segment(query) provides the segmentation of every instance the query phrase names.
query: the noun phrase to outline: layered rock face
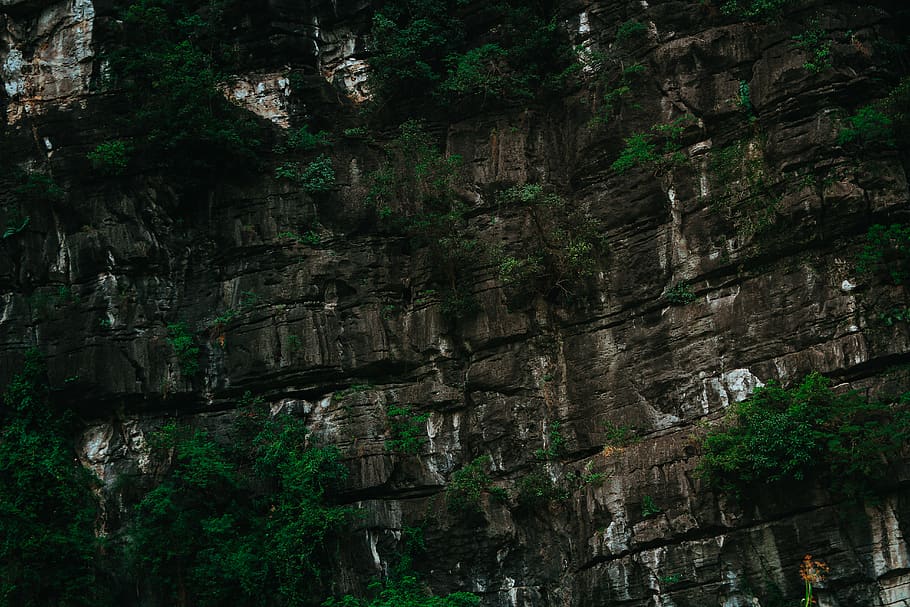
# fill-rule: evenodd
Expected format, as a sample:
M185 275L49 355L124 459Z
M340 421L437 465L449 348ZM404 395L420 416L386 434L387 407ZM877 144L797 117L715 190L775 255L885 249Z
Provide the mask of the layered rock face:
M312 119L335 125L335 190L310 195L266 169L260 177L231 180L189 199L164 179L136 173L110 181L90 175L86 153L108 137L105 111L118 94L103 88L104 24L115 20L109 2L0 2L4 44L0 51L8 141L4 162L47 169L65 194L18 211L28 225L0 241L0 381L9 380L24 349L36 345L46 354L50 385L86 421L80 457L104 483L105 532L115 532L122 519L117 477L148 472L147 435L174 416L217 432L231 422L238 399L248 390L278 410L302 414L315 435L340 448L349 471L344 498L365 511L339 557L337 579L341 589L358 590L389 565L404 527L424 526L428 556L417 568L435 592L474 591L490 606L766 606L803 593L797 565L806 552L828 561L832 574L817 596L826 606L910 606L909 500L907 467L896 470L876 501L846 502L811 482L770 489L744 501L712 492L695 473L704 426L771 379L789 386L814 370L868 394L905 391L910 337L905 324L876 322L881 305L903 302L903 292L856 273L856 259L870 224L899 222L908 212L907 158L895 149L860 150L837 144L844 117L888 92L900 65L874 41L906 38L901 2L801 2L772 23L742 21L723 15L712 2L672 0L570 2L561 8L561 22L584 60L586 49L611 50L619 25L633 19L647 27L628 47L628 59L647 67L610 121L592 122L605 98L591 83L599 68L592 63L562 97L523 105L479 105L429 125L448 153L462 156L468 175L460 195L469 206L468 231L482 243L514 247L527 218L517 209L497 204L495 191L514 184L546 184L601 225L609 251L582 294L570 300L529 294L518 303L490 258L480 254L466 270L477 310L456 319L444 315L429 252L370 224L366 175L381 163L379 144L394 132L394 120L368 138L349 132L367 98L371 2L274 2L255 8L239 43L250 47L250 70L225 83L225 95L280 129ZM493 484L511 492L535 470L572 487L567 497L531 509L484 495L479 516L446 510L443 495L453 472L483 454L491 458ZM692 116L679 144L686 161L619 173L611 167L631 133ZM387 409L393 404L426 414L426 441L416 455L389 452ZM199 374L186 378L168 338L168 323L184 322L201 348ZM794 40L812 19L827 33L832 64L818 71L805 67L813 59ZM639 440L610 446L610 427L633 427ZM686 306L669 304L680 284L695 296ZM747 193L758 180L771 184L767 200ZM287 237L317 226L311 243ZM557 439L565 444L542 464L539 459ZM733 168L723 171L714 159L725 154ZM307 76L288 80L291 68Z

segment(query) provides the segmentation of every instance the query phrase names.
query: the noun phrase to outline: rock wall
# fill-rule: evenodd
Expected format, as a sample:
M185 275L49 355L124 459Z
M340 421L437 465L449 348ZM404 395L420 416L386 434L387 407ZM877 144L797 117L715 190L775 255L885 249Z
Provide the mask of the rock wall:
M648 69L629 106L607 124L590 123L601 99L588 85L573 86L561 99L519 107L478 108L434 127L448 152L466 159L471 232L488 243L510 242L520 231L520 214L496 204L491 192L505 183L549 183L603 224L610 252L590 296L568 306L538 298L513 307L493 264L480 258L470 269L479 312L455 323L443 316L430 282L433 261L426 252L366 224L364 177L381 159L376 141L341 134L370 93L365 84L371 6L366 2L269 2L244 36L258 44L250 70L226 85L225 93L282 128L317 115L335 123L337 188L329 195L312 196L267 174L187 200L161 179L132 173L114 184L90 176L85 154L105 138L107 94L92 80L105 69L94 33L114 16L109 2L9 0L0 3L2 76L8 136L15 147L3 150L5 162L49 169L66 197L27 209L28 227L0 243L0 381L10 378L24 349L37 344L46 355L51 386L86 419L81 458L106 484L105 530L120 524L117 477L148 471L144 439L172 415L218 430L230 421L239 396L250 390L273 406L302 412L314 432L340 447L351 472L344 495L367 512L340 558L338 580L344 589L360 589L392 559L402 528L426 522L427 558L419 568L435 592L478 591L487 606L774 606L773 586L789 598L802 596L797 564L806 552L828 561L832 575L817 596L823 606L910 606L908 468L896 470L880 501L864 505L839 501L812 483L774 489L745 504L711 492L695 474L701 428L769 379L789 385L814 370L868 393L907 387L908 327L873 322L877 303L903 300L903 291L874 284L854 270L867 226L908 216L907 158L893 149L860 155L836 143L843 117L884 94L900 68L873 41L907 36L900 2L795 2L779 23L745 23L719 13L716 2L671 0L566 2L562 24L581 48L610 48L618 24L633 18L648 25L631 54ZM481 517L460 516L440 507L451 472L482 454L491 456L495 485L511 490L536 464L535 450L549 446L555 422L568 445L563 457L545 466L554 479L603 472L602 482L582 484L566 499L532 511L485 498ZM748 210L718 211L711 195L731 187L712 172L711 155L738 142L778 189L771 230L750 231ZM683 141L689 161L662 172L611 170L625 136L689 113L697 122ZM385 407L398 402L427 413L427 443L416 456L388 453ZM813 74L791 39L815 16L832 38L833 67ZM185 321L203 346L201 375L187 379L167 339L167 323ZM607 424L636 427L642 440L627 447L605 449ZM666 292L685 281L697 297L685 307L668 305ZM306 245L280 235L315 224L320 244ZM755 120L737 103L745 81ZM309 74L296 85L282 76L293 68ZM237 311L227 323L212 323L227 310ZM661 511L645 517L646 501Z

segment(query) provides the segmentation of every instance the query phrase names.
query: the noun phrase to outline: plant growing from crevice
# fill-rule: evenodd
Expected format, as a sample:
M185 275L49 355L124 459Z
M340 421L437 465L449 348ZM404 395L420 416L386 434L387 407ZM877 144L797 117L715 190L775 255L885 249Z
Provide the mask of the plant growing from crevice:
M100 509L94 492L98 489L97 479L78 462L73 439L76 429L72 412L52 405L44 375L44 360L36 348L24 352L22 370L13 376L3 393L0 413L0 538L0 604L7 606L39 607L45 605L94 606L114 603L106 593L104 542L95 535L95 526Z
M534 509L565 501L571 496L571 491L560 482L552 479L543 467L537 466L518 480L516 484L516 499L519 506L529 509Z
M457 512L479 513L481 509L481 499L484 494L489 494L494 498L502 501L507 499L507 493L502 489L494 486L492 479L487 472L492 463L492 457L485 455L476 458L453 473L446 487L446 504L449 510Z
M888 226L876 224L868 229L866 236L866 243L858 258L857 265L857 271L861 274L879 274L887 276L894 285L901 285L910 278L910 224L892 224Z
M656 505L653 499L650 495L645 495L642 500L641 513L642 518L647 519L663 512L663 510Z
M664 298L669 304L676 306L683 306L697 300L697 297L693 291L689 283L685 282L680 282L676 284L665 293Z
M665 171L675 165L685 162L686 156L682 149L681 138L686 129L694 122L692 116L686 115L680 117L669 123L653 125L648 132L637 132L624 139L624 147L619 156L612 164L611 168L618 173L622 174L635 167L649 168L656 173Z
M824 480L835 492L851 495L865 495L887 475L889 459L896 457L910 437L910 395L905 395L893 402L865 398L856 392L836 393L830 387L830 380L817 373L811 373L797 386L786 390L774 382L754 390L751 397L732 406L725 425L708 433L702 441L704 455L698 469L702 479L712 488L737 494L760 484L815 479Z
M742 140L712 152L708 164L708 172L711 178L711 184L715 189L709 200L711 209L732 223L736 236L743 239L764 233L776 220L781 198L776 191L776 185L769 176L771 172L765 161L760 139Z
M192 378L199 372L199 357L200 349L194 337L189 331L186 324L182 322L167 324L168 337L167 340L177 357L179 367L182 375L187 378Z
M736 16L741 18L759 20L770 20L778 17L783 9L791 0L725 0L721 6L721 10L724 14Z
M276 167L274 173L276 179L284 179L294 182L306 193L319 193L331 190L335 184L335 174L331 158L325 155L321 155L312 161L304 165L294 161L283 163Z
M538 460L547 461L551 461L558 460L561 456L565 454L567 441L562 435L560 431L561 425L560 421L553 421L550 426L545 443L545 448L541 448L535 451L535 456Z
M493 250L493 261L497 268L499 277L515 298L536 294L563 301L571 301L578 292L597 272L601 260L605 257L607 248L601 223L556 194L548 192L540 184L525 184L511 187L499 193L497 200L501 208L514 209L522 220L521 230L523 247L520 251L501 247Z
M814 75L832 67L831 51L832 41L829 35L821 26L818 17L809 20L803 33L793 36L792 39L797 47L807 54L807 61L802 66Z
M385 447L388 451L414 455L418 454L426 441L426 423L429 418L429 414L425 413L420 414L416 413L408 406L390 405L386 412L388 432L390 437L385 443Z
M86 156L95 170L103 175L110 176L114 176L121 175L127 168L133 149L130 144L122 140L111 140L99 144L90 152Z

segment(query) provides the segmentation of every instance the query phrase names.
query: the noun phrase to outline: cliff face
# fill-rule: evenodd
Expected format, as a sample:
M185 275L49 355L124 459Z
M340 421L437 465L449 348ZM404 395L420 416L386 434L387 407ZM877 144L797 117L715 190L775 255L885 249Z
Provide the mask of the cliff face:
M10 378L24 349L36 344L45 354L54 395L86 419L79 456L104 482L104 532L115 533L123 518L117 477L150 472L145 446L149 433L175 415L216 432L230 423L240 396L249 390L277 410L296 411L315 434L340 448L349 471L344 497L366 511L338 558L339 589L358 589L389 565L403 527L425 523L427 558L417 567L435 592L478 591L489 606L692 605L772 605L771 586L790 597L801 595L798 561L808 552L832 567L820 605L910 605L908 468L896 469L875 502L844 502L813 482L770 489L741 502L713 492L694 474L702 426L772 379L789 386L815 370L848 387L876 394L907 386L907 324L876 322L881 307L905 303L902 291L856 273L856 260L869 224L898 222L908 210L906 157L894 149L858 150L837 142L846 115L888 93L901 65L873 42L906 37L900 2L797 2L772 24L725 17L711 1L570 2L560 8L561 21L588 67L562 97L521 105L479 103L428 125L450 154L461 155L468 175L458 192L468 205L466 231L481 242L513 248L528 228L523 211L497 202L494 191L513 184L547 184L599 224L608 249L585 289L572 299L536 294L517 297L488 256L478 255L463 267L477 309L456 319L443 315L434 257L423 247L376 227L362 201L397 119L365 136L351 130L367 97L369 2L251 3L238 39L249 69L224 84L225 94L278 129L315 119L333 130L334 190L315 194L273 176L273 169L189 193L162 178L136 171L110 180L92 176L86 154L109 136L108 110L119 103L116 92L103 88L105 33L116 19L107 1L0 1L7 164L49 172L63 193L25 206L3 197L5 229L29 222L0 242L0 381ZM567 498L527 509L483 495L481 516L466 516L441 507L451 473L481 455L490 455L494 485L511 491L535 469L560 482L602 472L595 482L576 482ZM617 26L631 19L647 26L627 47L623 68L635 62L647 67L609 120L591 123L607 101L593 82L602 66L586 51L616 48ZM613 166L629 135L690 115L679 145L686 161L619 172ZM427 441L416 455L389 452L387 408L400 403L426 414ZM187 378L168 338L168 323L183 322L201 348L199 373ZM831 65L816 71L794 40L814 18L830 42ZM610 428L634 427L639 440L611 446ZM752 186L761 181L774 194L762 199Z

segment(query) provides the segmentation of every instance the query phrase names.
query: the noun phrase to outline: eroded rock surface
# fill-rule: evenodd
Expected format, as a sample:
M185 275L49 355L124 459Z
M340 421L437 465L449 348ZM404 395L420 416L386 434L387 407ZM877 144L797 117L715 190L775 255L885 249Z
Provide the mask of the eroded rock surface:
M906 388L910 335L904 322L888 327L874 321L876 302L902 297L856 273L855 260L868 225L905 219L908 208L907 159L891 149L860 157L836 143L840 123L854 109L885 94L895 69L872 42L906 36L895 3L806 2L772 25L737 22L720 14L710 1L567 2L563 23L580 46L609 48L618 24L633 17L649 26L633 52L648 70L632 96L640 108L623 107L607 124L590 123L600 98L582 84L552 103L478 110L435 128L449 153L466 159L471 232L490 244L511 242L522 219L491 194L503 184L549 183L603 224L610 252L586 296L569 305L537 299L514 307L493 263L480 256L470 270L478 312L456 322L443 316L428 253L364 224L364 176L380 162L376 146L362 138L339 136L331 151L338 180L335 192L312 196L266 173L189 201L158 179L130 174L119 190L87 175L86 153L106 137L99 103L88 85L99 66L92 2L0 2L5 115L18 147L12 160L23 167L50 162L66 199L24 210L31 220L24 230L0 242L0 380L10 378L24 349L36 344L46 353L51 386L87 420L81 457L107 488L106 527L119 524L117 476L150 472L144 441L174 414L216 431L230 423L238 398L246 391L303 415L316 435L340 447L351 472L344 494L366 511L343 554L338 577L346 588L363 588L393 557L402 529L438 515L425 531L429 553L420 566L435 592L479 591L486 606L767 606L776 587L787 597L802 596L797 564L806 552L828 561L832 576L818 592L820 606L910 606L908 467L895 471L879 502L847 504L808 482L743 503L709 491L697 476L699 423L720 418L730 405L772 379L789 385L813 370L869 393ZM365 86L370 8L367 2L271 3L261 34L279 50L226 89L240 104L283 127L323 112L345 124L370 93ZM603 479L577 487L567 499L533 511L487 498L481 518L459 517L441 506L451 472L482 454L491 456L495 485L511 490L532 468L556 421L568 449L546 472L560 478L598 471ZM719 211L711 200L720 185L711 169L710 154L740 142L779 186L772 228L757 235L748 229L748 210ZM688 161L658 175L644 168L619 175L610 168L628 134L688 114L698 122L687 134ZM389 404L409 404L428 415L426 443L418 456L388 453L386 411ZM813 75L790 39L810 13L832 34L833 67ZM165 326L179 319L192 329L203 350L199 377L183 377ZM636 427L642 440L629 446L605 449L607 424ZM669 306L665 293L684 281L697 298L686 306ZM304 94L283 78L288 65L312 70ZM752 123L736 102L746 82L756 118ZM318 245L285 236L318 224ZM332 395L353 385L367 386L344 396ZM661 512L644 516L645 498ZM229 309L238 312L222 324L215 319Z

